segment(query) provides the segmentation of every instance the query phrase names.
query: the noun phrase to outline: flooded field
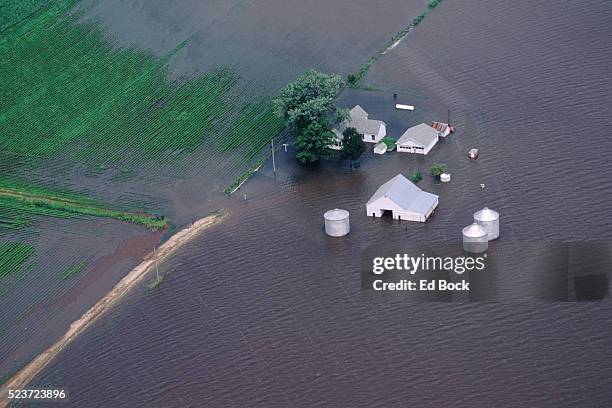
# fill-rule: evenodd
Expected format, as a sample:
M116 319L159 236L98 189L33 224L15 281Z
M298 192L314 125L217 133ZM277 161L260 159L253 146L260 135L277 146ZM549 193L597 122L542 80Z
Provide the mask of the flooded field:
M393 136L421 121L444 120L449 111L457 132L422 159L396 153L382 156L365 155L358 170L332 160L317 167L301 168L282 149L277 156L278 173L274 178L269 163L232 198L221 200L230 213L226 220L174 255L161 269L167 278L155 292L142 287L93 326L46 369L34 385L67 386L74 406L381 406L437 406L606 407L612 403L609 381L612 344L609 303L583 304L530 303L410 303L398 298L369 296L360 289L360 261L369 245L412 245L421 242L456 241L473 212L486 204L502 213L502 242L519 242L525 251L504 264L501 288L522 276L537 273L539 265L522 262L541 244L552 241L612 241L612 220L606 205L612 198L612 182L602 174L612 148L607 132L612 94L610 32L611 5L603 0L584 5L570 1L544 5L496 0L446 2L373 67L365 82L373 90L347 91L340 98L344 107L359 103L374 117L386 121ZM454 180L442 186L425 177L420 187L440 195L440 207L427 224L398 223L388 219L373 220L366 217L364 203L380 184L400 172L426 171L433 162L447 162ZM323 212L337 206L351 211L351 235L341 240L323 235ZM393 92L400 102L417 105L415 113L393 111ZM477 162L466 160L466 151L477 146L483 154Z
M20 93L7 92L0 111L13 125L1 128L2 151L0 161L5 176L54 189L78 192L119 209L162 214L177 228L226 205L223 190L268 152L252 140L267 143L279 130L268 121L253 119L261 113L279 89L309 67L345 75L354 70L424 7L424 1L390 1L379 7L367 1L329 3L324 1L200 2L92 0L77 3L78 26L63 18L60 30L50 12L44 31L37 30L43 22L31 23L17 42L16 35L4 41L6 56L0 75ZM0 282L0 379L4 379L66 331L67 327L135 265L162 239L161 234L148 234L143 228L97 220L66 220L35 217L24 231L1 231L0 240L24 241L36 249L27 279L3 278ZM135 148L146 133L143 122L158 130L170 129L174 120L182 122L162 140L162 145L172 145L172 153L158 149L159 157L151 159ZM208 91L189 90L187 78L198 80L220 68L233 87L220 98L207 97L220 91L214 86ZM147 83L146 77L167 61L170 76L182 86L176 89L161 80L152 84L163 89L149 102L149 94L133 84ZM125 95L138 99L114 110L118 115L82 138L74 136L89 126L88 118L106 118L103 106ZM173 94L178 96L167 120L134 121L128 114L135 106L156 112L163 111ZM80 121L82 125L49 138L45 132ZM244 121L216 123L221 108L225 117L247 117ZM45 79L67 80L69 73L75 77L64 87L44 83ZM56 142L55 150L46 150L39 135ZM31 70L40 74L35 82L18 76ZM125 63L123 71L98 65ZM27 13L28 18L46 18L44 12ZM70 118L70 109L57 108L68 100L64 107L80 109ZM28 137L12 138L18 131L29 131ZM61 276L65 271L78 271L65 280ZM155 143L145 137L144 147L154 147ZM94 106L91 116L80 112ZM19 139L31 142L30 146L18 144ZM29 69L14 69L21 62ZM62 8L64 3L55 2L53 7ZM23 155L13 154L17 147ZM139 63L146 73L138 72ZM90 46L79 47L85 40Z

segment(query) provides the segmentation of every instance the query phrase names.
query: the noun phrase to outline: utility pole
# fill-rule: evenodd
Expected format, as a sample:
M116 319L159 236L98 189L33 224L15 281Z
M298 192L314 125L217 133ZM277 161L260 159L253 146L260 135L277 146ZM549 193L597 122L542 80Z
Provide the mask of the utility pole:
M272 160L274 176L276 177L276 172L275 159L274 146L274 142L272 137L271 142Z

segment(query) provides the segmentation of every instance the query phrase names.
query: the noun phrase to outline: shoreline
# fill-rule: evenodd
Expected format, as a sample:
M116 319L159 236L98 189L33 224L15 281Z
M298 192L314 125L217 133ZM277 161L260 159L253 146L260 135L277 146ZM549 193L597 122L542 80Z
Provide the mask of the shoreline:
M114 305L117 301L122 299L139 283L145 278L148 273L154 269L155 260L153 252L149 252L142 261L126 275L105 295L99 300L80 317L72 323L64 335L48 348L39 354L25 366L7 380L0 388L0 408L6 408L10 402L6 397L9 389L22 389L39 374L54 358L86 329ZM214 213L196 221L191 225L179 231L173 235L157 249L157 261L163 261L177 249L197 236L206 229L218 223L226 216L222 213Z

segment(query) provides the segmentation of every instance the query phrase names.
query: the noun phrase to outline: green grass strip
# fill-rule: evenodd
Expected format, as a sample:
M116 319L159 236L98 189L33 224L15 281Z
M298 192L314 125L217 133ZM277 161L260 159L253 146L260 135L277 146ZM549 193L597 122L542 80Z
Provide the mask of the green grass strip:
M420 24L428 14L438 6L443 0L432 0L427 4L427 9L413 19L411 23L402 30L396 33L386 45L360 67L358 71L347 76L347 86L350 88L360 88L361 83L366 76L372 66L394 43L402 38L409 33L412 29Z
M89 200L80 200L36 192L11 189L0 187L0 206L5 205L12 205L21 210L32 214L65 218L73 218L79 216L89 216L110 218L143 226L153 231L163 229L169 224L163 216L133 213L108 209L95 205Z

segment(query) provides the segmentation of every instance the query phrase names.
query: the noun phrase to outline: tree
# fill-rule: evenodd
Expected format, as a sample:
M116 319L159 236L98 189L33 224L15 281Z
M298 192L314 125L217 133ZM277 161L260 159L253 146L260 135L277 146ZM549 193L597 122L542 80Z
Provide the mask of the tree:
M438 179L442 173L446 173L448 171L448 167L444 164L435 164L430 167L430 174Z
M318 99L320 103L331 111L335 110L333 103L337 95L344 85L339 75L329 75L310 69L294 81L281 89L279 97L275 99L275 105L279 114L287 120L291 111L298 109L307 102Z
M294 133L298 134L304 130L309 125L314 122L327 123L330 128L330 120L333 120L335 124L341 116L335 106L333 99L323 98L316 98L307 101L288 112L286 122L289 127Z
M296 136L297 159L303 162L311 162L316 161L321 157L326 157L330 152L328 146L334 143L334 136L331 131L331 127L345 120L348 116L348 110L340 109L335 106L335 98L344 85L340 76L324 74L314 70L309 70L293 82L287 85L280 91L280 95L274 101L278 115L284 118L287 126Z
M358 77L354 74L348 74L347 79L346 81L348 86L351 87L356 86L358 82Z
M417 183L422 180L422 175L420 171L415 171L411 176L411 178L410 178L412 182Z
M304 131L297 135L296 142L296 147L297 151L296 158L303 163L310 163L318 161L322 157L328 157L331 152L328 146L334 143L335 136L333 132L329 129L329 125L323 121L314 121L307 126Z
M353 127L347 127L343 132L343 141L341 153L342 158L351 160L356 160L365 152L366 148L365 144L363 141L363 135L357 132L357 130Z

